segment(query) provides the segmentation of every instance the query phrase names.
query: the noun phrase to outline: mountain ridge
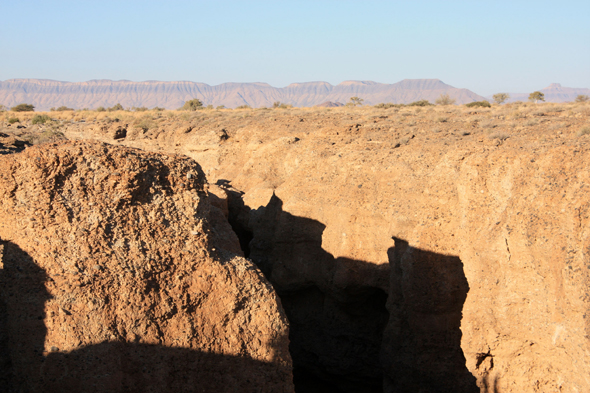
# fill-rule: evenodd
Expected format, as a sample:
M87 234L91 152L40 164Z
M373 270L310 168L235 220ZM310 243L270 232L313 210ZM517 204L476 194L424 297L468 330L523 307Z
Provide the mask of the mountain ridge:
M48 110L52 107L67 106L75 109L105 107L120 103L125 107L163 107L167 109L175 109L183 105L185 101L195 98L202 100L205 105L223 106L231 108L243 105L254 107L267 107L278 101L300 107L311 107L328 101L335 102L348 102L351 96L357 96L363 99L365 104L373 105L381 102L404 103L425 99L432 102L442 94L448 94L460 104L486 99L469 90L457 88L446 84L438 79L406 79L393 84L387 84L371 81L344 81L336 85L321 81L292 83L284 87L276 88L264 82L241 83L229 82L213 86L201 82L181 81L140 81L97 79L80 82L69 82L46 79L23 78L0 81L0 103L9 107L25 102L33 104L39 110Z

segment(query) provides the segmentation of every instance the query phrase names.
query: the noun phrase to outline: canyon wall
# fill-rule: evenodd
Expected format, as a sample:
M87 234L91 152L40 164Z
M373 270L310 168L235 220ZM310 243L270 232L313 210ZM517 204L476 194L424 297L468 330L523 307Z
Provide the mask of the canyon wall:
M197 115L193 120L177 121L163 117L156 128L141 132L121 122L69 125L64 132L71 139L96 139L150 150L183 153L200 162L214 193L227 202L227 215L246 255L256 263L278 292L289 321L295 382L300 392L328 391L505 392L590 391L590 344L589 239L590 201L588 197L590 142L582 131L590 116L587 107L538 106L461 112L450 108L355 111L351 110L245 112L239 115ZM113 139L117 126L128 130L124 138Z

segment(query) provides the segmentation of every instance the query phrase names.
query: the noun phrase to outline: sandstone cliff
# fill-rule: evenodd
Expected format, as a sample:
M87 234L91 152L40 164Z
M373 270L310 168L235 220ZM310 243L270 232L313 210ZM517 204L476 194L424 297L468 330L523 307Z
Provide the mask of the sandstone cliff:
M224 219L222 211L209 205L205 177L199 165L188 158L156 154L98 143L68 142L29 148L24 152L0 157L0 321L0 390L40 392L178 392L200 391L293 392L287 322L275 292L253 264L239 255L237 239Z

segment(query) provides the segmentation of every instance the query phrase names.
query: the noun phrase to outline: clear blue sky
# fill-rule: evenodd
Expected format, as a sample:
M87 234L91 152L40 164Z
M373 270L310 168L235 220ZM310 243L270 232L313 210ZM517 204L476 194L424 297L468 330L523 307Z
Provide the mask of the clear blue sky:
M453 86L467 88L484 95L502 91L527 92L543 88L554 81L568 87L590 87L590 1L482 1L478 0L462 1L245 1L78 1L2 0L0 7L0 80L16 78L39 78L72 81L96 79L161 80L191 80L213 85L226 82L266 82L279 88L293 82L324 81L334 84L347 80L371 80L384 83L392 83L411 78L437 78Z

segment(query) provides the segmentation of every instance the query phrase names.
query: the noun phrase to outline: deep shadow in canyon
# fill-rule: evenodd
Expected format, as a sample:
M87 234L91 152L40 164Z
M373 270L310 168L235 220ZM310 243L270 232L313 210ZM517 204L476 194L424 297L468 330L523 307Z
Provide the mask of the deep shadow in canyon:
M411 247L403 240L394 238L396 245L388 250L389 263L381 266L363 261L333 256L322 248L322 235L326 225L312 219L295 216L283 210L283 202L274 194L267 205L251 211L243 202L240 193L229 194L230 222L238 234L247 234L248 254L272 283L280 297L290 323L290 349L293 361L295 386L298 393L322 392L479 392L473 376L467 369L461 346L461 312L469 287L459 257L439 254Z
M283 391L284 383L276 377L281 374L289 376L289 370L278 370L287 366L259 361L249 358L208 353L187 348L175 348L121 341L105 342L80 348L70 352L63 352L58 348L44 348L47 329L45 322L45 302L51 298L44 284L50 279L29 255L12 242L0 241L0 261L4 263L0 270L0 390L7 393L18 392L161 392L266 392Z

